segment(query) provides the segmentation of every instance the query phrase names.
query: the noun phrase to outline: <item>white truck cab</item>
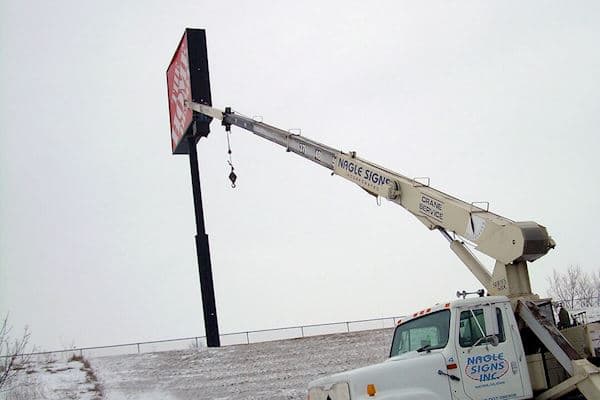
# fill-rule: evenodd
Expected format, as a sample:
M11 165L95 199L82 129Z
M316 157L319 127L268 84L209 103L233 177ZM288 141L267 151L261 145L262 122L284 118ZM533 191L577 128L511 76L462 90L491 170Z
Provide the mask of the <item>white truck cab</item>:
M333 375L316 380L309 384L309 400L386 399L467 399L498 400L531 398L533 394L524 350L510 301L504 296L490 296L457 300L422 310L399 322L395 330L389 358L383 363Z

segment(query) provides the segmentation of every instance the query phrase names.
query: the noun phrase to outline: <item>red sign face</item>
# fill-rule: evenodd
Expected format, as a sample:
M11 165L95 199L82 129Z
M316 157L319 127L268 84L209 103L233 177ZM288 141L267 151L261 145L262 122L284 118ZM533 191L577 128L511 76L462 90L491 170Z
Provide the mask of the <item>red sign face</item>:
M185 33L182 39L170 65L167 70L167 82L170 118L172 151L174 152L186 132L192 121L193 111L184 105L185 100L191 101L191 86L187 38Z

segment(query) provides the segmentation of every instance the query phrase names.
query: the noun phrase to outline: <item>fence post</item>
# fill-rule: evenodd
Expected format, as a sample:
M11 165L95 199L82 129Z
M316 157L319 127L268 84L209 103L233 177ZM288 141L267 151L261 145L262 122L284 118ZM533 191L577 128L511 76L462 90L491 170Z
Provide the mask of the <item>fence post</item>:
M139 355L140 353L140 345L141 344L137 343L137 351Z
M249 332L246 332L247 344L250 344L249 336Z
M349 322L344 323L346 324L347 332L349 333L350 332L349 327Z
M195 337L196 349L199 349L199 344L198 337Z
M304 327L302 326L300 327L301 331L301 335L303 339L304 337Z

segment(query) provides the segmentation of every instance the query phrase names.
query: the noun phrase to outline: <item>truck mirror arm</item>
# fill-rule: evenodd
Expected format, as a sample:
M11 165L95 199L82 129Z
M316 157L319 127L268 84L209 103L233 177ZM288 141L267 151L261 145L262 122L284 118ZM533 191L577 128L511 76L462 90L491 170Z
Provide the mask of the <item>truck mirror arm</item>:
M499 340L497 336L498 335L492 334L481 337L474 342L471 346L469 350L469 352L476 346L477 346L483 342L485 341L486 345L490 344L494 347L497 347L499 344Z

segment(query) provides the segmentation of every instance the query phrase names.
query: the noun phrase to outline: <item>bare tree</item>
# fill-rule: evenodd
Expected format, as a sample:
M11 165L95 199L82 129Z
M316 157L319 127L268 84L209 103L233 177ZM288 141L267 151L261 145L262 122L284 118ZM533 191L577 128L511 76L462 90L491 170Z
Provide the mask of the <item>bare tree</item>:
M19 367L28 361L26 356L24 356L26 346L29 344L30 333L27 327L25 327L22 335L14 339L11 338L11 328L8 321L8 315L6 315L1 322L0 331L0 392L6 390L7 385L17 372Z
M592 279L593 285L595 289L595 297L596 305L600 305L600 270L595 273L592 274Z
M579 307L584 307L600 305L600 272L589 274L582 270L579 265L570 265L565 273L560 273L554 270L552 278L548 278L549 286L549 294L554 300L562 302L564 306L571 309Z

